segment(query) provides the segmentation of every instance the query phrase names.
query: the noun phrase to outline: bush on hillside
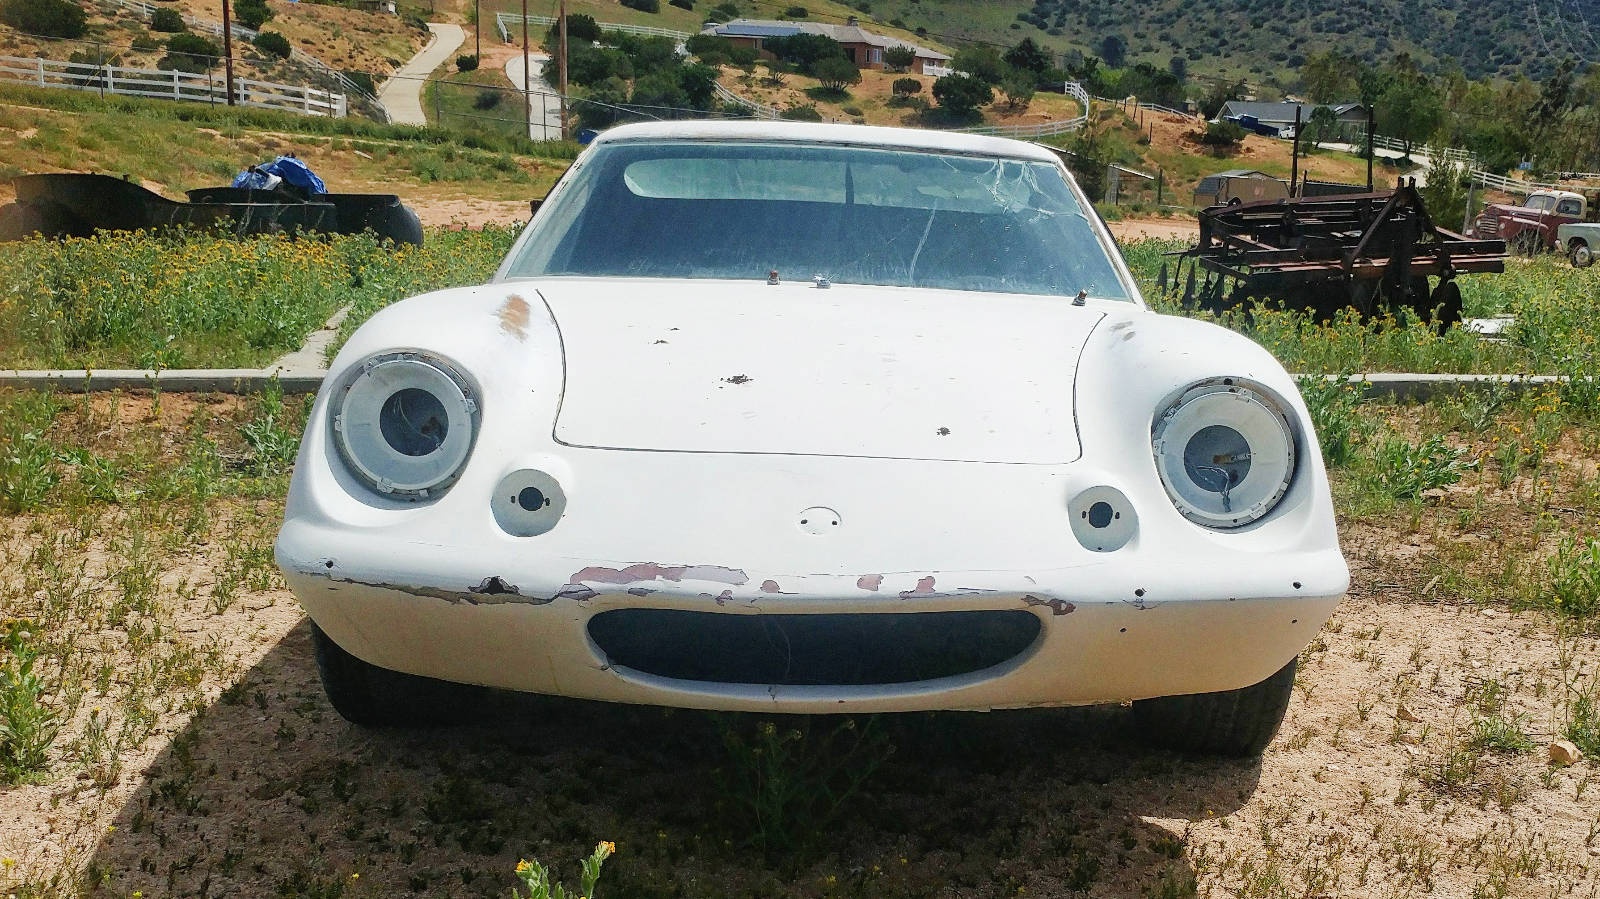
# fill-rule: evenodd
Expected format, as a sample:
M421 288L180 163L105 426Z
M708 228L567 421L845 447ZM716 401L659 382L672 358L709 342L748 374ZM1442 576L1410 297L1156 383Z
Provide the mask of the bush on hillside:
M235 21L246 28L259 29L266 21L272 17L272 13L266 4L265 0L234 0L232 7Z
M187 27L181 15L177 10L168 8L158 8L152 13L149 26L151 32L176 33L186 31Z
M1209 123L1200 137L1200 142L1207 146L1222 148L1235 146L1241 142L1246 134L1245 130L1236 123L1223 121Z
M694 7L694 0L669 0L669 5L686 10L692 11Z
M203 73L214 67L219 60L221 49L212 41L195 34L184 32L175 35L167 41L168 52L157 64L158 69L187 72L196 74Z
M647 13L657 13L660 9L660 0L620 0L623 6Z
M910 96L920 93L923 88L922 82L915 78L905 77L896 79L892 82L892 93L896 96Z
M277 32L261 31L252 42L255 47L267 55L285 59L290 57L292 50L289 40L283 35Z
M69 0L0 0L0 22L27 33L41 36L63 38L79 38L86 32L86 14L78 4Z
M474 54L464 54L458 56L456 60L456 65L458 72L466 72L473 71L479 68L479 57Z

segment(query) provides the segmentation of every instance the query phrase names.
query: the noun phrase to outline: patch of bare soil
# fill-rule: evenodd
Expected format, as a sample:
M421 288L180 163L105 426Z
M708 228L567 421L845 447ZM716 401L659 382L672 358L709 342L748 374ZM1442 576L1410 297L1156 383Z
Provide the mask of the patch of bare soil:
M1118 240L1125 241L1148 239L1197 241L1199 232L1198 223L1191 215L1182 217L1145 219L1124 219L1111 221L1107 223L1109 229Z
M331 711L318 683L306 622L281 583L246 589L220 612L204 598L229 573L225 546L241 534L258 543L282 505L217 500L217 522L203 541L165 543L158 606L84 642L90 663L112 663L52 752L48 774L0 793L0 894L121 896L505 896L518 858L538 857L574 884L577 863L600 839L617 842L598 891L604 896L1096 896L1368 897L1594 896L1600 893L1600 814L1591 759L1568 767L1546 763L1571 690L1592 689L1600 657L1594 630L1563 628L1543 613L1509 611L1505 593L1484 603L1463 602L1450 570L1493 580L1504 561L1488 549L1540 541L1544 488L1523 477L1498 490L1489 472L1411 513L1344 523L1352 593L1305 653L1284 729L1260 761L1191 760L1139 745L1119 708L882 716L838 737L836 719L776 719L772 733L784 739L764 755L728 751L760 740L762 719L496 694L465 725L428 731L354 728ZM99 453L159 436L175 461L197 433L231 446L249 405L233 399L212 406L164 395L62 413L58 429ZM122 641L155 621L164 629L158 647L191 647L211 660L154 721L148 740L109 761L91 752L93 711L145 675ZM841 744L872 771L833 818L787 806L752 824L749 781L785 774L803 794L815 792ZM59 522L46 513L4 519L4 584L13 614L40 601L17 587ZM89 532L82 606L114 604L126 589L127 529ZM1511 749L1481 739L1491 721L1511 724L1530 745ZM1481 537L1478 552L1448 555L1467 536ZM1595 454L1569 460L1593 474ZM1571 475L1546 472L1564 490Z

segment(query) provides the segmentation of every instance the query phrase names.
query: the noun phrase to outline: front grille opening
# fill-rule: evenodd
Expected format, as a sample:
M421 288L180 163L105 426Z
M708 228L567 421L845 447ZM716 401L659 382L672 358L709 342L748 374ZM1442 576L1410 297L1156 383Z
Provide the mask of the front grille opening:
M1023 653L1037 638L1042 625L1035 615L1022 610L862 614L736 614L658 609L623 609L604 612L589 621L589 634L614 665L673 679L717 683L824 686L901 684L972 673L998 665Z

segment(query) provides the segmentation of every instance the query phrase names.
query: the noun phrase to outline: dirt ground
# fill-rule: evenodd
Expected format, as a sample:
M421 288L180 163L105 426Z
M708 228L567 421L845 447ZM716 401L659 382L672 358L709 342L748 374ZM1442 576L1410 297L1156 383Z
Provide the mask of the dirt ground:
M1564 692L1594 680L1600 659L1595 631L1560 629L1546 615L1451 600L1430 568L1447 536L1470 544L1522 539L1531 519L1486 476L1410 516L1343 526L1341 538L1353 572L1350 595L1305 653L1286 723L1262 760L1246 762L1186 759L1138 744L1120 708L886 716L865 725L874 771L835 819L801 828L804 848L767 855L754 846L737 774L758 762L727 747L761 732L761 719L498 694L467 725L414 732L352 727L330 709L319 685L305 616L281 583L246 590L220 613L203 598L226 575L220 549L241 532L269 542L280 501L220 500L209 540L175 547L161 565L163 608L150 611L171 644L199 647L212 662L114 768L79 765L90 723L140 665L109 669L56 751L49 776L0 790L0 895L185 896L506 896L518 858L540 858L573 883L577 859L602 839L616 842L600 896L908 896L1593 897L1600 894L1600 814L1591 759L1566 767L1546 764L1546 746L1563 724L1551 712ZM172 452L195 426L195 399L131 397L81 430L95 447L157 438ZM778 719L790 764L757 771L789 771L804 788L829 759L832 720ZM87 603L111 603L127 580L117 554L125 532L91 538L80 585ZM1488 697L1533 740L1531 751L1464 751ZM36 560L42 517L3 518L7 592ZM1481 493L1491 508L1460 534L1449 522ZM240 401L210 399L212 410L240 422Z

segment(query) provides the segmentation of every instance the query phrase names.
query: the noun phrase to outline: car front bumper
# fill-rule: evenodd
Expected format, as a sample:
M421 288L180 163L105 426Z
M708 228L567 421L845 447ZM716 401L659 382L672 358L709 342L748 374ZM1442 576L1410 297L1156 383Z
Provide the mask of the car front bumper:
M725 710L803 713L959 710L1104 703L1239 688L1265 679L1298 653L1317 631L1344 593L1348 575L1337 549L1252 559L1246 572L1224 561L1198 570L1113 554L1067 568L1021 571L890 572L856 575L789 575L752 572L721 565L520 559L492 571L471 567L461 547L361 543L349 533L291 519L280 536L277 556L290 585L319 626L343 649L381 667L463 683L600 700ZM591 636L590 619L616 609L676 609L718 615L913 614L951 611L1024 610L1040 619L1039 635L1019 654L976 672L906 683L841 685L722 683L665 677L613 664Z

